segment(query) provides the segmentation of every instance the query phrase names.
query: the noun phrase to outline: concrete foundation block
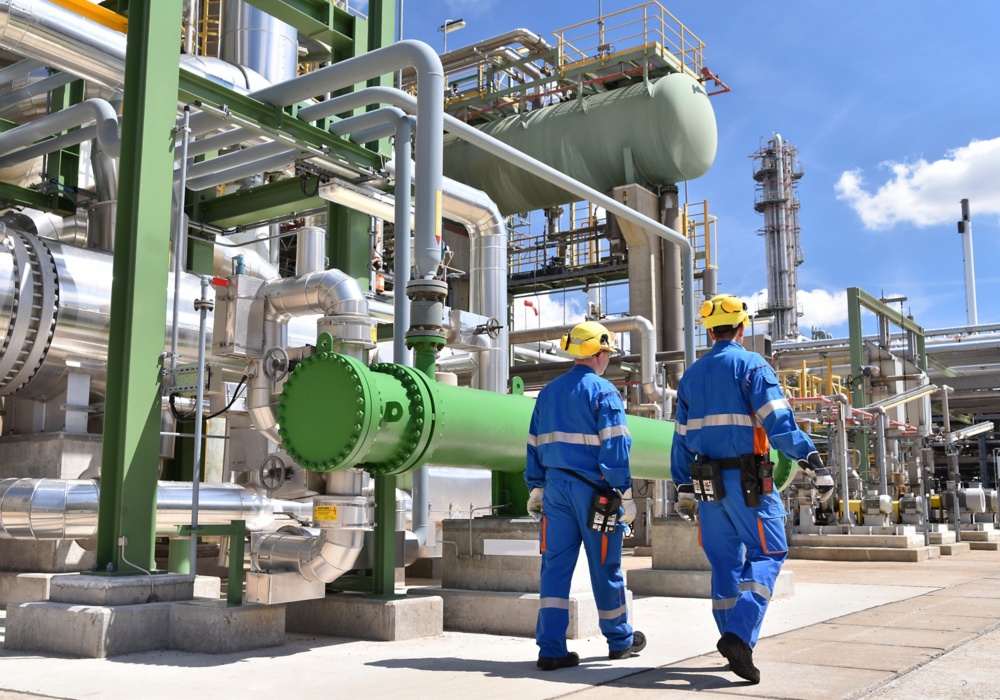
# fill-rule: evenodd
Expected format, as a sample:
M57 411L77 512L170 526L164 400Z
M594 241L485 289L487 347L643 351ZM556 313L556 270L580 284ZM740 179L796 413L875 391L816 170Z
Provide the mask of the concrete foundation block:
M435 590L434 595L387 599L346 593L330 596L320 600L302 601L286 604L286 631L292 632L382 641L397 641L435 636L443 634L443 600Z
M107 607L79 605L51 602L14 603L8 607L5 642L5 649L92 658L103 658L132 653L168 648L169 611L170 603L158 603L146 605Z
M940 551L942 556L951 556L963 554L970 551L970 542L956 542L949 544L944 544L940 545Z
M794 559L826 560L831 561L875 561L918 562L941 557L940 546L931 545L911 548L844 547L829 546L825 547L817 546L812 547L798 546L791 546L789 550L789 558Z
M1000 542L993 540L995 541L972 541L968 542L971 550L1000 551Z
M872 548L885 549L889 548L910 549L924 546L924 535L915 533L904 535L877 535L855 534L793 534L789 539L789 544L793 547L830 547L853 548Z
M42 601L49 599L50 582L53 577L61 574L41 573L0 572L0 610L14 603Z
M285 619L285 607L280 605L269 606L257 605L227 606L226 601L188 601L169 605L169 648L182 651L217 654L233 653L282 645L284 641Z
M102 435L55 432L51 433L35 433L28 435L7 435L0 439L0 478L38 478L77 479L87 470L96 474L101 464L103 440Z
M96 562L95 552L84 549L74 541L66 540L2 540L0 544L0 563L5 571L45 573L72 573L91 570Z
M652 569L687 571L710 571L711 567L698 541L699 528L694 524L677 517L658 517L651 520Z
M930 544L938 545L951 544L955 543L957 540L957 536L954 531L948 530L949 531L929 532L929 538Z
M201 598L217 600L221 598L221 581L220 577L196 575L193 586L193 597L197 599Z
M972 530L963 530L961 534L963 542L996 542L1000 541L1000 531L994 529Z
M632 593L639 595L711 599L711 572L701 571L683 571L652 569L635 569L627 572L627 587ZM795 592L793 572L787 569L781 571L775 583L772 599L791 597Z
M158 602L189 600L193 599L194 583L194 576L181 574L153 574L155 575L125 576L68 575L55 578L50 585L49 599L54 602L68 603L81 605L124 606Z
M448 545L443 548L441 584L443 589L510 592L515 593L538 593L540 586L541 555L539 549L539 523L530 518L484 518L470 520L443 520L442 525L442 541ZM570 593L588 593L591 589L586 556L582 547L571 581Z
M534 638L539 606L539 594L533 593L474 591L447 589L437 589L429 590L415 589L410 591L411 596L435 595L443 599L443 625L445 630L452 631L524 637ZM601 634L595 599L591 592L571 594L569 600L569 625L567 631L567 639L581 639ZM632 599L632 591L627 591L626 602L629 612L629 622L634 625Z

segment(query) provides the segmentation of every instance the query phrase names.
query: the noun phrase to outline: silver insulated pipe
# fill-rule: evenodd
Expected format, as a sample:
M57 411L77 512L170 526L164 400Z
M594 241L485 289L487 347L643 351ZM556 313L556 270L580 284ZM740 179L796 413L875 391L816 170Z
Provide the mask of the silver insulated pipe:
M88 539L96 536L98 521L99 483L95 480L71 480L36 478L11 478L0 480L0 539L40 540ZM268 498L260 489L232 484L201 484L199 491L199 523L204 524L226 524L237 519L245 520L249 529L259 529L273 523L275 514L287 514L299 520L308 520L311 516L311 505ZM177 526L190 524L193 484L184 482L158 482L156 534L160 536L177 535Z
M364 542L365 531L371 529L371 519L366 497L362 495L363 474L361 470L354 469L329 474L327 478L328 495L314 497L312 520L319 529L317 534L300 528L294 532L255 533L251 542L251 563L255 569L268 572L294 571L310 582L330 582L354 568Z

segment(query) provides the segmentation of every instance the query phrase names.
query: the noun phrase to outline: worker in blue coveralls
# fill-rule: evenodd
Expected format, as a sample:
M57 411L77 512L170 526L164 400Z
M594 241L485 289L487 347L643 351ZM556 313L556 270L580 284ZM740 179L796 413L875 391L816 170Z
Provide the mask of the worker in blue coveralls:
M755 685L761 676L753 661L752 654L778 574L787 555L784 507L773 486L770 444L795 461L811 481L821 501L830 499L835 484L809 436L797 427L794 414L779 385L775 372L761 355L745 350L741 345L749 319L746 304L733 295L722 294L704 302L700 310L701 321L716 344L684 372L678 386L674 436L671 451L671 475L678 489L678 513L691 513L696 499L701 545L712 567L711 590L713 614L721 636L716 648L728 661L731 672Z
M541 580L536 635L539 652L537 667L546 671L578 665L579 654L567 650L566 636L569 620L569 595L581 541L586 552L601 631L609 643L609 660L626 659L642 650L646 644L645 636L631 627L627 619L626 590L621 569L622 546L625 529L634 519L637 511L632 497L629 458L631 442L620 392L602 376L616 347L614 334L600 323L589 321L578 324L560 340L562 349L575 358L575 367L551 382L539 393L530 423L525 478L530 494L526 510L540 520ZM608 502L607 495L615 511L605 521L611 532L592 530L593 503Z

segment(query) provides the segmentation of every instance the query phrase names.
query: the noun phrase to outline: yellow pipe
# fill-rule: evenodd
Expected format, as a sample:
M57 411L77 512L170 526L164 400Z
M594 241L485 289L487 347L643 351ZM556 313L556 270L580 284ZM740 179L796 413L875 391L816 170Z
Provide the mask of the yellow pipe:
M127 19L123 16L104 7L91 3L86 0L49 0L53 3L73 12L78 15L119 32L127 34Z

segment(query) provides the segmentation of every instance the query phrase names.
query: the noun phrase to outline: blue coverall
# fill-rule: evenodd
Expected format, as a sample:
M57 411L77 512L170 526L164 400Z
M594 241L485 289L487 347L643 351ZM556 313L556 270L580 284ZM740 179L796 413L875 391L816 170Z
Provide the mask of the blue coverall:
M621 396L615 387L587 366L578 364L571 370L548 384L539 394L530 423L525 480L529 489L544 488L540 540L541 557L540 606L536 628L536 640L542 657L561 658L567 656L566 633L569 620L569 592L581 542L585 547L601 631L607 639L611 652L627 649L633 645L633 630L627 621L626 592L621 569L622 545L625 527L620 521L613 533L602 533L589 529L587 519L595 489L574 475L578 474L595 485L624 491L632 486L628 460L631 443Z
M716 342L712 349L685 371L678 386L674 436L671 453L671 475L676 485L691 484L690 465L698 455L711 459L733 458L748 454L767 455L771 444L792 460L802 459L816 449L810 437L796 426L792 409L782 393L776 374L761 355L746 350L738 343L724 340ZM760 507L748 507L744 501L738 468L722 470L725 498L715 502L701 501L698 506L701 545L712 567L712 610L720 633L731 632L753 647L756 643L774 585L788 551L784 527L786 512L777 492L761 495Z

